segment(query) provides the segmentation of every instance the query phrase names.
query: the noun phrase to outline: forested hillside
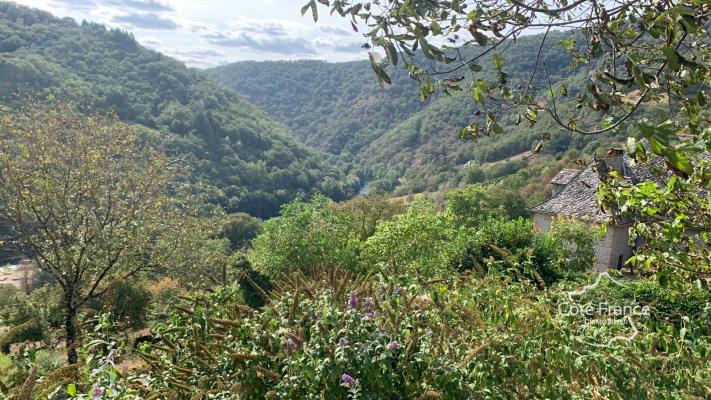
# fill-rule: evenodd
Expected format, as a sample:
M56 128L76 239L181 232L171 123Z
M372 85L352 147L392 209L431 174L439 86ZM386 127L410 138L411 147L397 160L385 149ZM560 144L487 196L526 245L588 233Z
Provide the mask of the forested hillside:
M345 198L345 192L357 188L358 179L348 179L340 173L335 161L300 144L288 127L271 119L262 111L231 91L211 81L203 72L188 68L180 62L140 46L130 34L91 23L76 24L72 19L59 19L46 12L2 2L0 6L0 102L10 106L18 105L28 96L44 98L50 95L60 98L70 98L100 110L114 109L120 118L160 132L172 150L190 157L196 174L219 188L218 201L229 211L245 211L258 216L271 216L277 212L280 205L299 195L307 195L319 191L337 199Z
M335 154L356 154L376 138L410 116L426 107L416 97L416 85L404 74L396 74L392 85L385 90L379 87L367 62L330 63L305 59L304 61L242 62L207 70L209 74L217 80L248 96L250 100L287 125L307 144Z
M459 139L457 132L470 123L480 110L471 100L471 91L454 92L451 96L440 95L422 102L418 100L417 85L404 70L391 69L392 84L381 89L368 62L330 63L315 61L294 62L240 62L208 70L210 76L241 93L268 112L270 116L288 125L308 144L342 156L347 160L354 156L353 167L357 174L377 187L407 193L435 190L488 180L513 173L529 164L530 157L524 158L522 153L529 151L543 138L549 138L542 151L534 160L560 158L570 149L592 152L601 145L601 138L572 135L541 115L539 123L532 129L526 121L515 125L516 115L508 115L500 122L505 132L475 141ZM560 41L570 36L566 33L552 32L549 37L533 82L540 87L546 87L549 78L555 88L564 82L571 88L581 88L587 73L587 68L572 69L570 56ZM535 59L541 36L528 36L511 43L505 57L506 72L510 81L525 83L534 69ZM478 79L494 79L497 72L490 66L482 65L482 71L470 72ZM576 92L572 89L566 102L559 105L562 109L574 109ZM606 143L614 141L614 135L603 138ZM589 118L603 118L602 113Z

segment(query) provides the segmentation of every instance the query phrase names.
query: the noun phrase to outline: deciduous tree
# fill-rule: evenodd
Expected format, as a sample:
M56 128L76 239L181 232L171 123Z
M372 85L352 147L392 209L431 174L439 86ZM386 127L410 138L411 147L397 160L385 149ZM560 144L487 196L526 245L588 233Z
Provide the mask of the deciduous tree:
M89 300L106 292L114 281L125 279L147 269L159 269L197 261L190 258L189 248L210 232L201 215L201 197L190 193L185 185L175 179L183 164L167 157L160 149L144 138L131 126L121 123L113 115L79 114L72 103L55 103L48 106L31 105L14 114L5 114L0 121L0 215L11 224L14 243L26 254L35 259L42 270L51 274L62 288L68 363L76 363L77 315L81 307Z

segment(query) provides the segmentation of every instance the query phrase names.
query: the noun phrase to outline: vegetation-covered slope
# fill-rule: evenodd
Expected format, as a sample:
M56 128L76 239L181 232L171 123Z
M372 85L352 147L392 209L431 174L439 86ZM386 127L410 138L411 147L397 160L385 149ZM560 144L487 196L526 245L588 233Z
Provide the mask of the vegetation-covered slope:
M470 91L432 97L423 103L418 100L417 85L403 70L389 71L394 83L381 89L368 62L330 63L315 61L296 62L240 62L208 70L212 77L246 95L274 118L291 127L306 143L335 154L355 156L353 166L358 175L385 189L398 188L400 193L416 192L453 187L511 173L527 165L525 161L506 162L510 158L520 158L544 137L551 137L542 154L558 158L569 149L581 149L600 138L575 136L549 122L541 114L541 121L532 129L525 120L519 125L515 124L516 115L508 115L500 122L506 132L474 142L461 140L456 133L470 123L481 110L471 99ZM565 79L570 88L584 87L585 69L571 70L571 56L558 42L567 37L566 33L551 32L533 83L541 87L545 86L549 77L555 88ZM505 54L505 66L510 81L525 83L533 70L541 36L529 36L517 39ZM483 65L483 70L475 73L476 78L495 80L496 73L491 66ZM572 88L568 100L559 107L571 109L575 106L575 93ZM587 150L597 148L601 142L594 142Z
M252 101L280 121L285 123L308 144L336 154L345 153L355 154L374 139L426 106L413 95L416 85L404 74L396 74L392 85L383 90L379 86L367 62L330 63L306 61L240 62L208 70L209 74L217 80L248 96Z
M189 156L198 174L221 189L219 200L229 211L242 210L258 216L270 216L275 214L280 205L299 195L320 191L337 199L344 198L344 191L357 186L357 180L347 181L339 172L333 162L300 144L287 127L270 119L264 112L232 92L209 80L203 72L188 68L182 63L140 46L130 34L91 23L76 24L72 19L58 19L48 13L3 2L0 6L0 102L10 105L18 104L29 93L37 99L52 94L60 98L68 97L101 109L115 109L120 118L164 133L174 151Z

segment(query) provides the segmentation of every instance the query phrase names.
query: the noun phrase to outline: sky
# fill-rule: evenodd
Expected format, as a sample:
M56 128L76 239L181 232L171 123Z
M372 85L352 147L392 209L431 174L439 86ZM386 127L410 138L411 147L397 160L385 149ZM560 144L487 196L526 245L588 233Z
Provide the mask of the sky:
M310 11L302 17L299 10L309 0L13 0L17 3L45 10L59 17L70 17L79 22L83 20L96 22L131 32L142 45L178 59L194 67L205 68L243 60L274 60L319 59L333 62L367 59L367 51L359 46L365 42L361 34L353 32L348 19L329 16L326 8L321 8L319 23L314 23Z

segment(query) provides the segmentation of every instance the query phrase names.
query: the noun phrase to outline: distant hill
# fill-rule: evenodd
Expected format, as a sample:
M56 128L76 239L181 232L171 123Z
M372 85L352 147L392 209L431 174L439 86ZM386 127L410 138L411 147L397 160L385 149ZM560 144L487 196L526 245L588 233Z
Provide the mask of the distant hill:
M335 154L349 153L356 154L376 138L417 112L425 109L427 105L420 102L416 95L417 84L401 72L393 76L394 84L384 89L380 88L367 62L328 63L321 61L240 62L207 70L208 74L220 82L243 94L278 120L286 124L307 144Z
M318 61L297 61L293 62L240 62L206 70L214 79L234 89L262 108L272 117L288 126L307 144L341 156L344 161L352 161L353 171L366 180L372 180L371 187L380 187L401 194L453 187L510 174L534 161L547 158L515 159L516 155L529 150L547 133L552 137L542 153L549 158L560 157L570 149L594 149L603 141L615 140L609 135L603 138L575 136L556 126L544 116L534 128L514 124L514 115L504 117L505 133L475 142L458 139L457 132L472 121L477 109L467 90L453 96L440 95L421 103L417 95L417 84L402 70L391 70L393 84L383 89L379 87L368 62L330 63ZM557 44L569 33L551 32L541 58L555 87L565 77L569 88L584 87L587 71L583 69L570 70L571 58L563 47ZM532 72L541 36L520 37L505 53L505 69L511 81L524 83ZM484 62L478 76L489 80L495 76L492 68ZM572 90L567 100L558 106L563 109L573 110L576 92ZM547 81L541 65L533 83L545 88Z
M55 18L49 13L0 1L0 102L12 107L28 94L40 99L52 94L60 98L72 98L101 109L115 109L121 119L161 132L172 150L189 156L195 168L196 174L222 189L218 201L231 211L242 210L261 217L275 215L280 205L296 197L320 191L336 199L345 198L347 192L357 190L360 184L357 178L343 175L336 159L304 146L287 126L275 121L244 98L210 80L204 72L187 67L182 63L139 45L130 34L92 23L78 24L72 20Z

